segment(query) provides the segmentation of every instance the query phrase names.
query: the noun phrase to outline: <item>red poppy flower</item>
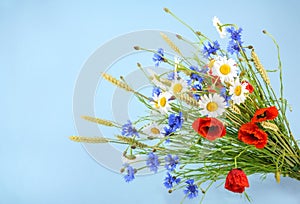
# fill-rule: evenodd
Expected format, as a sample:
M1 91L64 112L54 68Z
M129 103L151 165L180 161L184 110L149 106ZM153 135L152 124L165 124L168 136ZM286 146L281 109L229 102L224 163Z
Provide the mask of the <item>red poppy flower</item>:
M276 107L274 106L270 106L272 107L258 109L254 115L251 121L254 122L260 122L268 120L272 120L276 118L278 115L278 111Z
M243 80L245 81L242 81L242 84L246 84L246 89L250 92L248 93L252 93L254 91L254 87L247 81Z
M228 174L226 178L225 187L228 190L237 193L242 193L245 191L245 187L249 187L249 183L246 175L242 169L236 168L237 169L232 169Z
M222 122L215 118L212 118L209 117L205 118L199 118L194 121L192 125L192 128L199 134L205 138L211 141L212 141L218 138L222 137L226 135L226 130Z
M242 125L239 130L238 133L238 139L242 141L247 144L251 145L255 145L256 148L264 148L267 143L268 137L267 133L260 129L259 128L255 123L247 123L243 125Z

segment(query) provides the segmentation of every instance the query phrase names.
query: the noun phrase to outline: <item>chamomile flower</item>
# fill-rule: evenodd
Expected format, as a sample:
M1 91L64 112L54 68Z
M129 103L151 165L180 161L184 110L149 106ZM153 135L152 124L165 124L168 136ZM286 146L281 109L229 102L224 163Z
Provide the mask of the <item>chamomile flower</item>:
M233 85L229 87L229 94L233 96L231 98L234 104L238 104L243 103L246 99L245 93L247 93L249 92L246 87L247 87L247 84L245 83L240 83L239 78L236 78Z
M171 87L171 92L175 93L173 94L177 94L184 93L186 90L187 92L187 89L188 85L186 81L182 79L176 79L174 80L173 80L170 89Z
M163 114L167 113L171 108L169 101L169 100L172 96L173 95L169 92L163 92L158 96L154 96L153 99L155 101L151 102L154 108L157 109Z
M225 28L221 27L222 25L222 24L219 19L215 16L213 18L213 25L216 29L220 36L220 38L224 38L226 36L226 32Z
M203 109L199 112L203 115L207 115L209 117L216 117L222 115L225 110L226 106L226 102L225 102L223 97L218 94L214 93L216 94L211 95L213 94L205 95L201 96L201 98L199 102L200 108Z
M163 126L158 124L154 122L155 123L152 123L143 128L142 132L146 134L148 138L163 138L164 136L162 132L163 132Z
M234 80L232 79L237 76L237 66L236 62L232 59L227 59L227 57L225 56L223 57L218 57L213 64L212 70L212 74L219 77L222 82L226 82Z

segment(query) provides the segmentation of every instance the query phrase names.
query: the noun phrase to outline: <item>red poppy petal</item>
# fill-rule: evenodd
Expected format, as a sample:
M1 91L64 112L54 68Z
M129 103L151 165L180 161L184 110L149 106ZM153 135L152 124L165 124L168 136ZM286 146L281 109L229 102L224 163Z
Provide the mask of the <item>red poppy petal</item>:
M246 175L243 170L239 169L232 169L228 174L226 178L225 184L225 188L228 190L236 193L240 193L244 192L245 188L245 187L249 187L249 183Z
M267 143L268 137L267 133L260 129L259 128L255 123L246 123L240 127L238 134L238 139L247 144L256 146L256 148L263 148L265 147Z
M276 118L278 115L278 111L276 107L274 106L270 106L272 107L258 109L254 115L251 121L252 122L260 122L268 120L272 120Z
M194 121L192 125L192 128L199 134L205 138L211 141L226 135L226 130L222 122L215 118L211 118L207 117L208 118L199 118Z

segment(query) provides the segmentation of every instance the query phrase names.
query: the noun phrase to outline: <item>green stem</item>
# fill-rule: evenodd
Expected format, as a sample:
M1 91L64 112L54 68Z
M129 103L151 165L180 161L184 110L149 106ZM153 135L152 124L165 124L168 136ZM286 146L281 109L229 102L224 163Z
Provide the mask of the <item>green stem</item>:
M271 34L264 30L263 33L269 36L272 40L275 45L277 50L278 66L278 67L280 71L280 99L282 103L282 108L284 108L283 90L283 76L282 65L280 55L280 48L278 44L275 39Z

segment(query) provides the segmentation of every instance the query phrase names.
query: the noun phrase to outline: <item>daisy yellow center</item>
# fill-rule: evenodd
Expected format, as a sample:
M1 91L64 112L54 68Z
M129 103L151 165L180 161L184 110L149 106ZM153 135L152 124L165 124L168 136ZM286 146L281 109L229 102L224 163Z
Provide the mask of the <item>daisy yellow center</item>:
M161 107L165 107L165 106L167 102L167 101L166 97L162 97L159 102L159 104Z
M235 87L234 92L236 96L240 96L242 91L242 87L239 85L240 86L236 86L236 89Z
M220 72L224 75L228 75L231 71L231 67L227 64L224 64L220 66Z
M206 107L209 112L213 112L217 110L218 108L218 104L215 102L209 102Z
M173 91L176 95L176 93L180 93L181 92L183 88L182 84L178 83L173 86Z
M155 134L159 134L160 132L160 130L158 128L154 127L152 127L150 131L151 131L151 133Z

